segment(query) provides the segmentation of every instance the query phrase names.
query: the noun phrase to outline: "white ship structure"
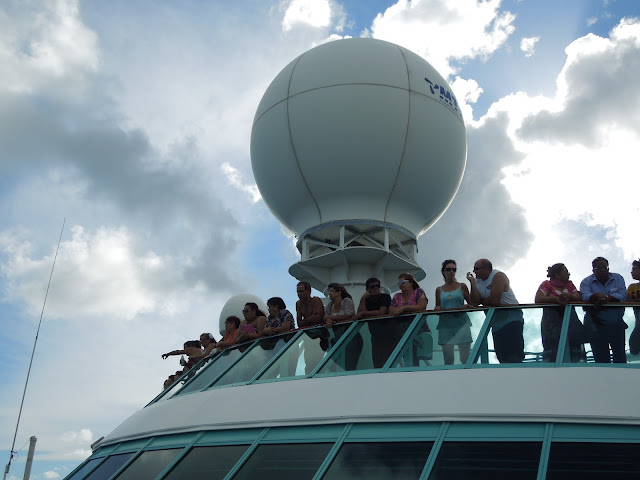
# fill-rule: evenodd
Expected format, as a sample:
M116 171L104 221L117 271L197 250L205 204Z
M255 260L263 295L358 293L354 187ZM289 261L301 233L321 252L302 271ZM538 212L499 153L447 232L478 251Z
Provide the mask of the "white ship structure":
M539 324L544 306L521 306L525 319L526 358L522 364L499 364L494 354L490 327L495 308L464 310L471 317L474 346L467 364L444 365L442 353L437 343L437 324L453 312L429 312L396 318L393 328L407 329L382 368L374 369L372 357L372 338L386 331L375 326L385 319L374 319L344 324L342 335L331 337L325 327L305 329L236 346L198 364L177 383L123 423L98 444L92 456L67 478L71 480L119 479L124 480L205 478L210 479L357 479L637 479L640 468L640 358L629 355L629 364L595 364L589 356L573 362L567 337L571 309L582 317L582 307L566 306L556 362L543 362ZM625 321L633 325L633 307L626 307ZM354 357L358 357L355 370L344 370Z
M627 364L595 364L589 351L571 341L570 324L584 317L584 305L560 306L562 322L557 352L544 351L539 326L545 307L538 305L423 312L394 318L369 319L297 330L235 346L203 360L170 387L99 442L90 457L66 478L70 480L285 479L368 479L613 480L640 479L640 359L629 354ZM297 236L301 259L288 272L323 292L332 281L344 284L355 299L359 299L367 277L378 277L387 293L403 271L422 279L425 274L417 262L417 238L439 219L456 194L466 163L466 132L459 106L447 83L424 59L401 47L374 39L347 39L320 45L295 59L274 79L259 105L252 130L251 151L254 174L264 200L277 218ZM491 330L496 312L502 309L523 309L525 356L523 363L500 364L495 356ZM438 325L459 312L469 316L473 341L468 361L461 363L457 350L453 365L446 365L438 339ZM636 312L632 305L622 307L627 325L634 325ZM380 357L380 343L387 343L384 356Z

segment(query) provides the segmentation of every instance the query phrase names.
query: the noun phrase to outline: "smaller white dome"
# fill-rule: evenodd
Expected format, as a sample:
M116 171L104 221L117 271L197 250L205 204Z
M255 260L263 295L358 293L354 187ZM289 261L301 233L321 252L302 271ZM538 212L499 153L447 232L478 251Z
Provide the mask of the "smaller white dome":
M243 316L242 311L246 303L256 303L261 310L266 314L267 312L267 307L266 302L259 297L252 294L244 293L242 294L234 295L226 302L221 311L219 319L219 330L221 335L224 335L225 331L225 320L230 316L236 316L242 320L243 320Z

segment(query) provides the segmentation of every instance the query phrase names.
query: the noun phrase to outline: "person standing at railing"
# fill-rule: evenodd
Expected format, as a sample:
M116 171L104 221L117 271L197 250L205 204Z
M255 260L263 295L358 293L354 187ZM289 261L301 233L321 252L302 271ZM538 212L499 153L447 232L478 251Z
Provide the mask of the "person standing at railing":
M391 317L368 322L368 326L371 337L372 360L374 368L382 368L393 351L401 337L403 332L398 326L395 318ZM366 290L360 300L356 315L354 316L354 320L369 318L384 317L388 315L391 298L389 294L381 292L381 281L377 278L373 277L366 280L365 285Z
M547 268L547 275L548 279L541 283L535 296L535 304L555 304L556 306L544 307L541 323L541 333L543 348L543 361L554 362L556 359L563 318L566 305L571 302L581 302L581 296L574 284L569 280L570 274L564 263L557 263ZM568 337L569 341L571 361L577 362L585 358L582 354L582 344L585 340L584 327L578 318L574 308L571 308Z
M427 310L428 299L424 291L410 273L401 273L398 278L398 285L400 292L396 293L392 298L389 311L392 315L397 316L409 314L416 314ZM421 324L412 341L410 358L405 359L407 365L419 366L420 359L426 363L432 358L433 346L433 339L425 316L420 320Z
M640 302L640 259L632 261L632 266L631 275L634 280L638 280L639 282L631 284L628 288L627 293L627 302ZM640 307L633 307L635 319L635 326L629 338L629 347L631 355L636 355L640 354Z
M329 303L325 306L325 325L329 331L330 338L333 334L336 342L346 331L350 327L341 323L353 320L355 313L355 306L351 296L347 291L343 284L331 283L328 286ZM345 360L344 369L348 371L355 370L363 347L363 340L361 335L358 331L345 347Z
M242 311L244 318L240 325L240 342L245 342L259 338L263 336L263 332L267 319L266 314L260 310L257 304L253 302L248 302Z
M311 286L307 281L302 281L297 284L297 294L299 299L296 303L297 321L298 328L308 327L322 324L324 317L324 306L320 297L311 297Z
M286 305L283 299L279 297L273 297L266 301L269 314L262 333L266 336L276 335L282 333L295 329L295 324L293 316L286 308Z
M591 346L595 363L611 363L610 348L613 355L613 363L626 363L625 340L625 329L629 326L623 321L624 307L602 307L603 304L626 301L626 287L623 277L616 273L610 273L608 260L602 257L596 257L592 262L593 274L582 280L580 287L583 302L593 303L594 307L585 307L585 326L591 335Z
M213 352L217 345L213 335L210 333L203 333L200 337L200 343L204 349L202 352L189 355L189 362L193 364L193 365L202 359L207 357Z
M475 276L470 272L466 274L471 286L470 296L473 304L479 304L490 307L519 304L510 285L509 279L503 272L493 269L492 264L488 259L480 259L475 262L473 269ZM523 314L521 309L495 309L492 320L492 333L495 353L500 363L520 363L524 360Z
M239 339L240 330L239 329L241 323L240 319L236 316L228 316L225 321L225 331L223 339L217 343L217 351L219 352L234 345L238 343Z
M454 345L458 346L461 364L465 364L469 356L472 337L470 328L471 324L468 313L462 312L451 312L453 313L440 314L437 328L438 332L438 343L442 348L445 365L450 365L454 363ZM454 260L444 260L441 270L445 283L437 288L435 293L436 301L436 310L462 308L466 303L471 303L468 287L464 284L457 281L456 277L457 265Z
M324 306L322 300L316 296L311 297L311 286L309 282L301 281L297 284L296 291L299 299L296 303L297 323L298 328L304 328L322 325L324 318ZM321 359L324 353L328 348L329 335L326 329L314 329L304 333L309 339L318 340L317 345L320 348L315 348L310 345L304 350L305 373L309 374Z

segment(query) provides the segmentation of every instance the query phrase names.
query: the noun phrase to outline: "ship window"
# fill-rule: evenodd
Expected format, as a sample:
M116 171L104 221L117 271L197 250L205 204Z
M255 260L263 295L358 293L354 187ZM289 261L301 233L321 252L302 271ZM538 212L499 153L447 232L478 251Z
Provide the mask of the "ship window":
M278 352L284 348L291 339L295 336L296 332L285 334L273 337L262 338L253 349L247 353L244 357L218 380L215 382L214 386L218 386L246 382L252 379L265 365L271 361Z
M135 454L133 452L129 453L126 453L109 456L106 461L96 468L90 475L86 477L86 480L107 480Z
M434 466L428 480L464 480L468 479L507 480L536 480L541 450L541 443L535 442L444 442L440 450Z
M388 479L400 480L419 479L431 449L433 442L385 442L383 443L347 443L343 444L335 459L324 476L322 480L339 479L359 479L366 478L367 480Z
M280 357L261 375L260 380L271 379L279 379L306 376L312 372L313 370L323 358L329 347L329 337L328 330L324 327L303 330L302 334L290 348Z
M333 444L329 443L314 443L312 444L274 444L260 445L233 478L235 480L248 479L252 480L259 479L297 480L312 479L326 457Z
M240 457L247 449L247 445L233 445L229 446L220 446L198 447L192 448L186 456L165 476L163 480L202 479L212 480L223 479L236 463Z
M160 472L166 468L169 464L182 450L181 448L172 449L145 451L128 466L117 478L119 480L154 480Z
M100 462L104 457L99 458L94 458L86 462L80 469L76 471L74 475L68 478L67 480L79 480L83 478L85 474L89 472L93 468L94 468L96 464Z
M249 346L244 345L241 347L229 348L218 354L215 361L211 362L209 366L198 375L181 390L176 395L181 395L192 392L202 390L214 381L222 372L239 358Z
M640 471L640 444L636 443L574 443L552 442L546 476L547 480L594 480L599 479L616 480L637 479Z

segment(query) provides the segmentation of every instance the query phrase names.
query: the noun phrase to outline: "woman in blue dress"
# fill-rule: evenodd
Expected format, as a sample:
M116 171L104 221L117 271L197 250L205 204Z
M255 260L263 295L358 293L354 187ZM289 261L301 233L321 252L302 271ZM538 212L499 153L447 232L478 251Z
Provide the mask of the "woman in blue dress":
M472 339L470 327L471 323L468 314L464 312L440 313L438 327L438 342L442 347L445 365L450 365L454 363L454 345L458 346L461 364L465 364L469 357ZM466 284L460 283L456 280L456 274L457 266L455 261L450 259L443 262L441 270L445 283L436 289L436 310L445 309L459 309L465 307L465 303L470 304L470 297L468 288Z

